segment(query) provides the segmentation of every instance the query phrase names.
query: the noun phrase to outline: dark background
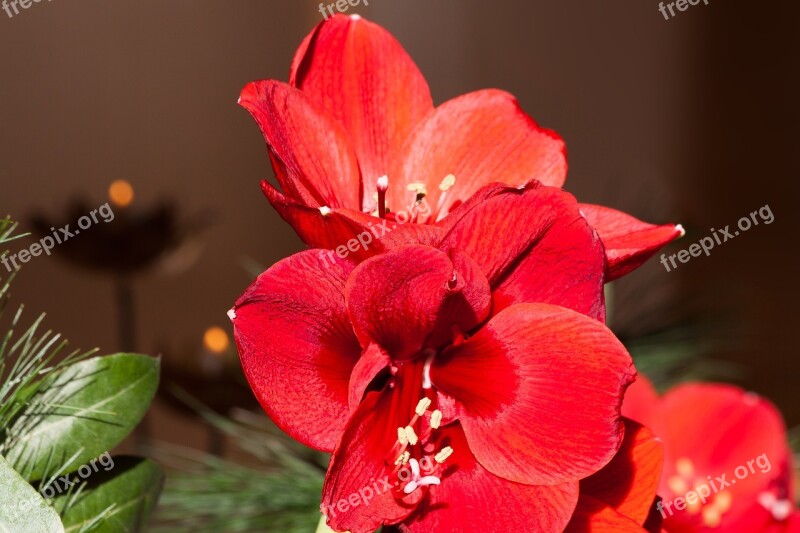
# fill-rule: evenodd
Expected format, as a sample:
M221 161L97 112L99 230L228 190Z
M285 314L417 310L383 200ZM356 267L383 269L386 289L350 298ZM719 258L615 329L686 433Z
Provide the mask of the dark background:
M558 131L568 143L570 170L567 188L583 201L613 206L654 222L682 222L690 232L671 254L768 203L776 217L773 225L761 226L668 274L655 260L618 286L613 309L623 335L639 335L698 315L715 323L713 358L742 365L741 383L777 401L792 426L800 421L798 394L797 306L798 166L798 66L800 11L792 2L709 1L665 21L653 0L560 1L370 0L369 5L349 9L384 25L401 41L429 80L436 103L475 89L497 87L513 92L538 123ZM252 279L244 263L270 264L303 247L260 194L259 181L271 174L262 136L246 112L235 104L241 87L251 79L286 78L291 57L303 37L321 18L317 2L289 0L185 0L145 1L56 0L36 4L10 19L0 10L0 211L24 222L36 210L59 215L73 196L85 196L93 207L103 204L109 182L123 177L135 186L137 210L167 196L189 214L209 207L218 215L199 262L180 276L148 276L135 283L139 349L156 354L166 345L199 346L204 329L215 324L228 328L225 312ZM21 272L13 294L32 314L47 310L49 326L64 332L76 346L118 350L112 283L106 278L76 269L52 257L37 257ZM197 432L187 420L156 409L152 430L173 440L190 441Z

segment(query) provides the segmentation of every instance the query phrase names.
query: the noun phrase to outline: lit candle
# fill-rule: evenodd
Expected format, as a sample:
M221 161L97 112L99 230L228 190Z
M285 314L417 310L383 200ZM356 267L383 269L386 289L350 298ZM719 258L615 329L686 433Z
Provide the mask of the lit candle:
M230 344L228 334L222 328L214 326L207 329L204 334L203 342L206 349L213 354L218 355L223 355L227 350Z
M230 343L229 337L226 331L219 327L215 326L207 329L203 336L203 345L204 349L201 359L201 367L207 377L217 377L222 373L224 366L224 356L227 354Z
M109 200L115 207L122 208L128 207L132 202L134 198L134 190L130 183L125 180L115 180L109 187L108 194Z

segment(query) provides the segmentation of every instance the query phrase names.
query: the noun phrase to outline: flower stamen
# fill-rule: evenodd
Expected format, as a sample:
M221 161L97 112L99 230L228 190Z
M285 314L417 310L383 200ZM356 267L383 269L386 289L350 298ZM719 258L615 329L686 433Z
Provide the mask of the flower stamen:
M408 444L408 440L406 432L404 427L398 427L397 432L398 437L398 441L402 447Z
M447 446L441 450L436 454L434 458L437 463L441 464L445 462L452 454L454 450L451 446Z
M442 419L442 412L437 409L432 412L430 420L430 425L433 430L437 429L440 427Z
M422 388L427 390L432 388L432 384L430 376L430 370L433 359L435 354L430 354L427 358L423 366L423 379Z
M456 183L456 177L452 174L448 174L442 181L439 185L439 189L443 192L447 191Z
M405 436L407 440L409 445L413 446L418 443L418 437L414 429L410 426L406 426L404 432L405 430Z
M383 219L387 218L386 217L386 194L389 185L388 176L385 175L378 178L377 182L378 204L378 216Z
M410 456L410 452L406 451L405 451L397 458L394 464L397 466L401 464L405 464L409 462Z
M430 398L424 397L419 401L415 410L416 415L420 417L423 416L426 411L430 406L432 402L431 402Z
M410 459L409 463L411 470L412 478L407 485L403 488L403 492L407 495L413 493L417 488L432 485L438 485L442 482L439 477L432 475L421 477L420 467L419 462L415 459Z

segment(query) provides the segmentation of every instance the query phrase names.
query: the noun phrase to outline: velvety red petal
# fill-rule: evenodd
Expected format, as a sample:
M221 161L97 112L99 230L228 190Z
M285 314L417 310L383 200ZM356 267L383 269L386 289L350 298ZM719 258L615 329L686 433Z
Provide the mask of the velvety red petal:
M354 367L350 378L349 401L351 411L355 411L362 399L369 385L378 375L383 370L389 367L391 360L388 354L375 344L371 344L364 352L359 360Z
M249 111L258 124L270 149L273 165L277 167L276 175L286 195L311 207L327 206L359 209L359 169L355 154L341 125L329 119L319 110L298 90L282 82L267 80L250 83L242 90L239 103Z
M381 525L395 523L407 517L415 508L410 495L404 500L395 499L395 495L399 487L397 480L389 477L386 460L397 438L397 426L408 422L400 422L394 418L393 402L397 398L389 387L380 392L369 392L350 420L331 458L323 489L321 511L327 518L328 526L337 531L348 531L352 533L372 533Z
M487 318L492 305L492 296L489 283L477 263L467 254L461 250L453 249L448 253L453 265L453 276L447 283L447 295L443 302L431 335L426 341L429 346L440 347L452 343L455 334L463 334L468 332ZM453 331L454 326L458 328L457 332Z
M599 500L582 494L572 519L565 531L567 533L646 533L645 529L636 522L625 516Z
M558 188L564 183L567 169L564 142L554 132L540 128L521 108L512 95L498 90L483 90L458 97L441 105L420 124L409 139L402 168L396 181L391 184L390 204L406 204L414 198L414 192L406 190L409 183L422 181L427 187L427 199L433 208L432 220L440 219L449 213L455 205L466 200L484 186L495 181L511 185L521 185L535 179ZM443 179L449 175L456 177L454 183L444 192L440 188Z
M597 473L581 481L581 495L588 495L604 503L622 515L632 520L637 524L644 524L654 501L661 476L663 464L663 446L650 430L626 418L625 423L626 431L622 446L610 463Z
M596 320L566 309L544 304L519 304L506 309L494 317L466 342L447 351L434 361L431 371L433 386L457 400L458 417L463 426L471 449L480 463L492 473L513 481L534 484L554 484L586 477L596 472L608 463L621 445L624 429L619 413L624 391L635 375L632 361L622 345L606 327Z
M561 532L569 520L578 498L577 482L573 481L553 486L538 486L515 483L493 475L478 463L470 451L468 443L460 427L456 425L441 429L443 442L452 447L454 452L445 464L449 466L443 475L441 485L430 487L429 498L422 501L418 510L401 525L401 530L416 533L440 532L479 533L505 533L517 531Z
M376 206L372 196L376 190L376 179L390 172L397 164L401 148L412 130L434 107L426 81L413 61L390 33L378 25L361 18L337 15L318 25L300 48L293 64L290 82L299 88L329 116L339 121L348 133L357 155L363 179L363 210L371 211Z
M640 266L668 243L682 236L684 232L681 226L672 224L662 225L654 225L643 222L625 213L606 207L588 204L581 204L580 208L589 223L596 229L602 240L605 247L607 257L608 281L622 277Z
M265 410L279 427L295 439L308 446L325 451L331 451L341 435L350 412L348 405L348 384L351 372L360 355L360 347L351 327L344 299L344 286L352 266L341 260L327 266L321 261L318 250L310 250L292 256L278 263L261 275L237 301L231 313L240 359L249 384Z
M639 373L634 383L631 384L626 391L622 409L623 416L649 428L657 435L662 434L663 422L663 411L661 407L661 401L657 392L654 386L643 374Z
M374 342L381 346L396 360L411 357L430 345L430 338L441 339L444 334L452 336L451 325L457 324L466 332L486 317L490 302L488 283L477 268L470 268L470 258L460 255L455 263L443 252L427 246L407 246L389 251L366 261L356 268L348 280L346 288L346 299L355 332L364 347Z
M377 218L360 212L347 209L321 209L304 205L288 198L273 187L265 180L262 184L262 190L269 201L283 219L289 223L304 242L312 247L328 249L323 256L329 261L333 261L337 255L341 258L351 259L358 262L388 249L410 244L432 244L440 242L442 232L440 228L426 225L408 223L404 224Z
M464 250L478 262L493 287L494 313L516 303L546 303L562 306L601 320L605 317L603 286L604 280L604 254L602 244L594 231L580 214L574 197L554 187L546 187L536 182L521 188L490 186L479 192L480 203L469 201L440 225L447 233L442 245L444 249L452 247Z

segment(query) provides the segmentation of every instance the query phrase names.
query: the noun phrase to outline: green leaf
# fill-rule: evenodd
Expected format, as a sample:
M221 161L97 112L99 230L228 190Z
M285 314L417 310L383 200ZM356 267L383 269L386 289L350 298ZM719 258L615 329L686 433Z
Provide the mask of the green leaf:
M22 476L31 481L61 473L71 472L120 443L144 416L156 392L159 374L159 360L147 356L131 354L118 354L104 357L97 357L73 364L45 379L42 386L11 427L5 446L7 459Z
M164 476L160 467L153 461L141 458L120 456L113 458L113 466L107 471L103 469L89 476L83 489L78 493L61 495L54 499L55 508L64 508L62 519L67 533L75 533L83 531L119 533L142 531L147 518L154 509L164 483Z
M32 486L16 472L4 458L0 457L0 532L7 533L64 533L64 528L58 514Z

